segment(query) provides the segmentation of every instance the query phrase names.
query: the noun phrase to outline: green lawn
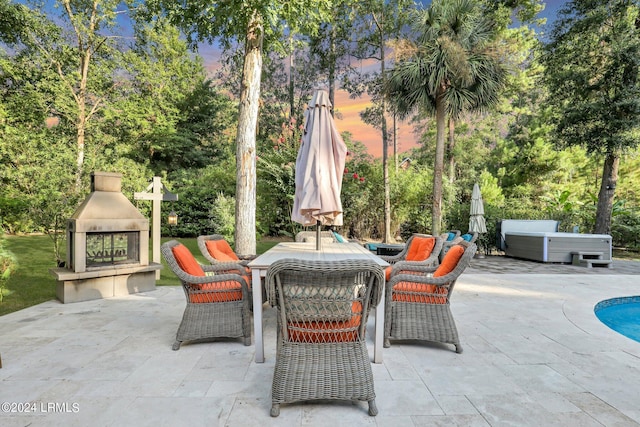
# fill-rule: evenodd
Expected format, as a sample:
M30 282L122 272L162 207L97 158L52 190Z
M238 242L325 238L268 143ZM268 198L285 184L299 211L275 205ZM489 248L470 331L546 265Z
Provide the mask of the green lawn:
M16 272L9 280L4 289L4 299L0 306L0 316L9 313L56 298L56 280L48 271L56 266L53 248L53 243L49 237L44 235L18 236L5 236L6 248L16 255L18 262L18 268ZM162 286L176 286L180 283L162 259L163 268L161 272L161 278L155 283ZM207 263L198 251L196 238L184 238L179 240L187 246L200 262ZM275 245L278 241L263 241L257 243L257 252L262 253ZM171 239L163 237L163 242ZM151 252L148 259L152 260Z

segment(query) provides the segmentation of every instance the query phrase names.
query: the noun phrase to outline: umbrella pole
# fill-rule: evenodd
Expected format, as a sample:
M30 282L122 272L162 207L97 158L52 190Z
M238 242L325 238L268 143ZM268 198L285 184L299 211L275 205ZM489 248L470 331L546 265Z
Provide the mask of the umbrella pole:
M316 226L316 250L320 251L319 250L321 249L321 245L320 234L321 223L318 219L317 221Z

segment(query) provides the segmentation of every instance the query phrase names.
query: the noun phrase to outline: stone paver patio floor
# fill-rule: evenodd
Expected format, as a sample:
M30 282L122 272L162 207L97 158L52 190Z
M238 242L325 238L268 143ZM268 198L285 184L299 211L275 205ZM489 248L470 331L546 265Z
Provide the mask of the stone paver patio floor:
M640 426L640 344L609 329L596 318L592 307L603 299L640 294L640 262L615 261L612 269L540 264L498 257L475 260L456 285L451 304L465 352L456 355L453 348L435 344L397 342L383 352L384 363L373 365L379 416L368 417L366 403L314 403L283 405L278 419L269 417L271 384L275 353L275 311L265 306L265 364L254 364L254 348L233 340L186 344L178 351L170 350L184 307L184 295L180 287L160 287L149 293L65 305L53 300L0 318L0 352L3 364L0 374L0 402L4 402L0 416L0 426L297 426ZM371 356L374 342L369 338ZM368 329L373 333L373 318Z

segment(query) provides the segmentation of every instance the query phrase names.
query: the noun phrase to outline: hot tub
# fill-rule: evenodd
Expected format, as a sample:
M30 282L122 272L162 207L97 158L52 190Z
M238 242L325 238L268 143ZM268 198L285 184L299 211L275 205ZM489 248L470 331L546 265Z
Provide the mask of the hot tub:
M513 257L543 262L558 263L572 263L572 252L602 253L601 260L611 260L612 256L611 243L612 239L610 235L602 234L585 234L558 232L527 232L509 231L504 234L505 238L505 255Z

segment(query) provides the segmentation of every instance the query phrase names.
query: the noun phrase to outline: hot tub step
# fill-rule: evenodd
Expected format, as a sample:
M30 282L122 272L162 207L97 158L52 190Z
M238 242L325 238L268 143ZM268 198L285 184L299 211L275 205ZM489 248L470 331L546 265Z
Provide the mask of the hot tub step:
M595 251L591 252L587 251L575 251L571 252L572 256L572 264L586 267L591 268L595 265L610 268L611 264L611 260L604 259L604 253Z
M582 266L589 268L592 268L593 266L597 266L610 268L613 261L609 260L587 259L584 259L580 261L579 265Z

